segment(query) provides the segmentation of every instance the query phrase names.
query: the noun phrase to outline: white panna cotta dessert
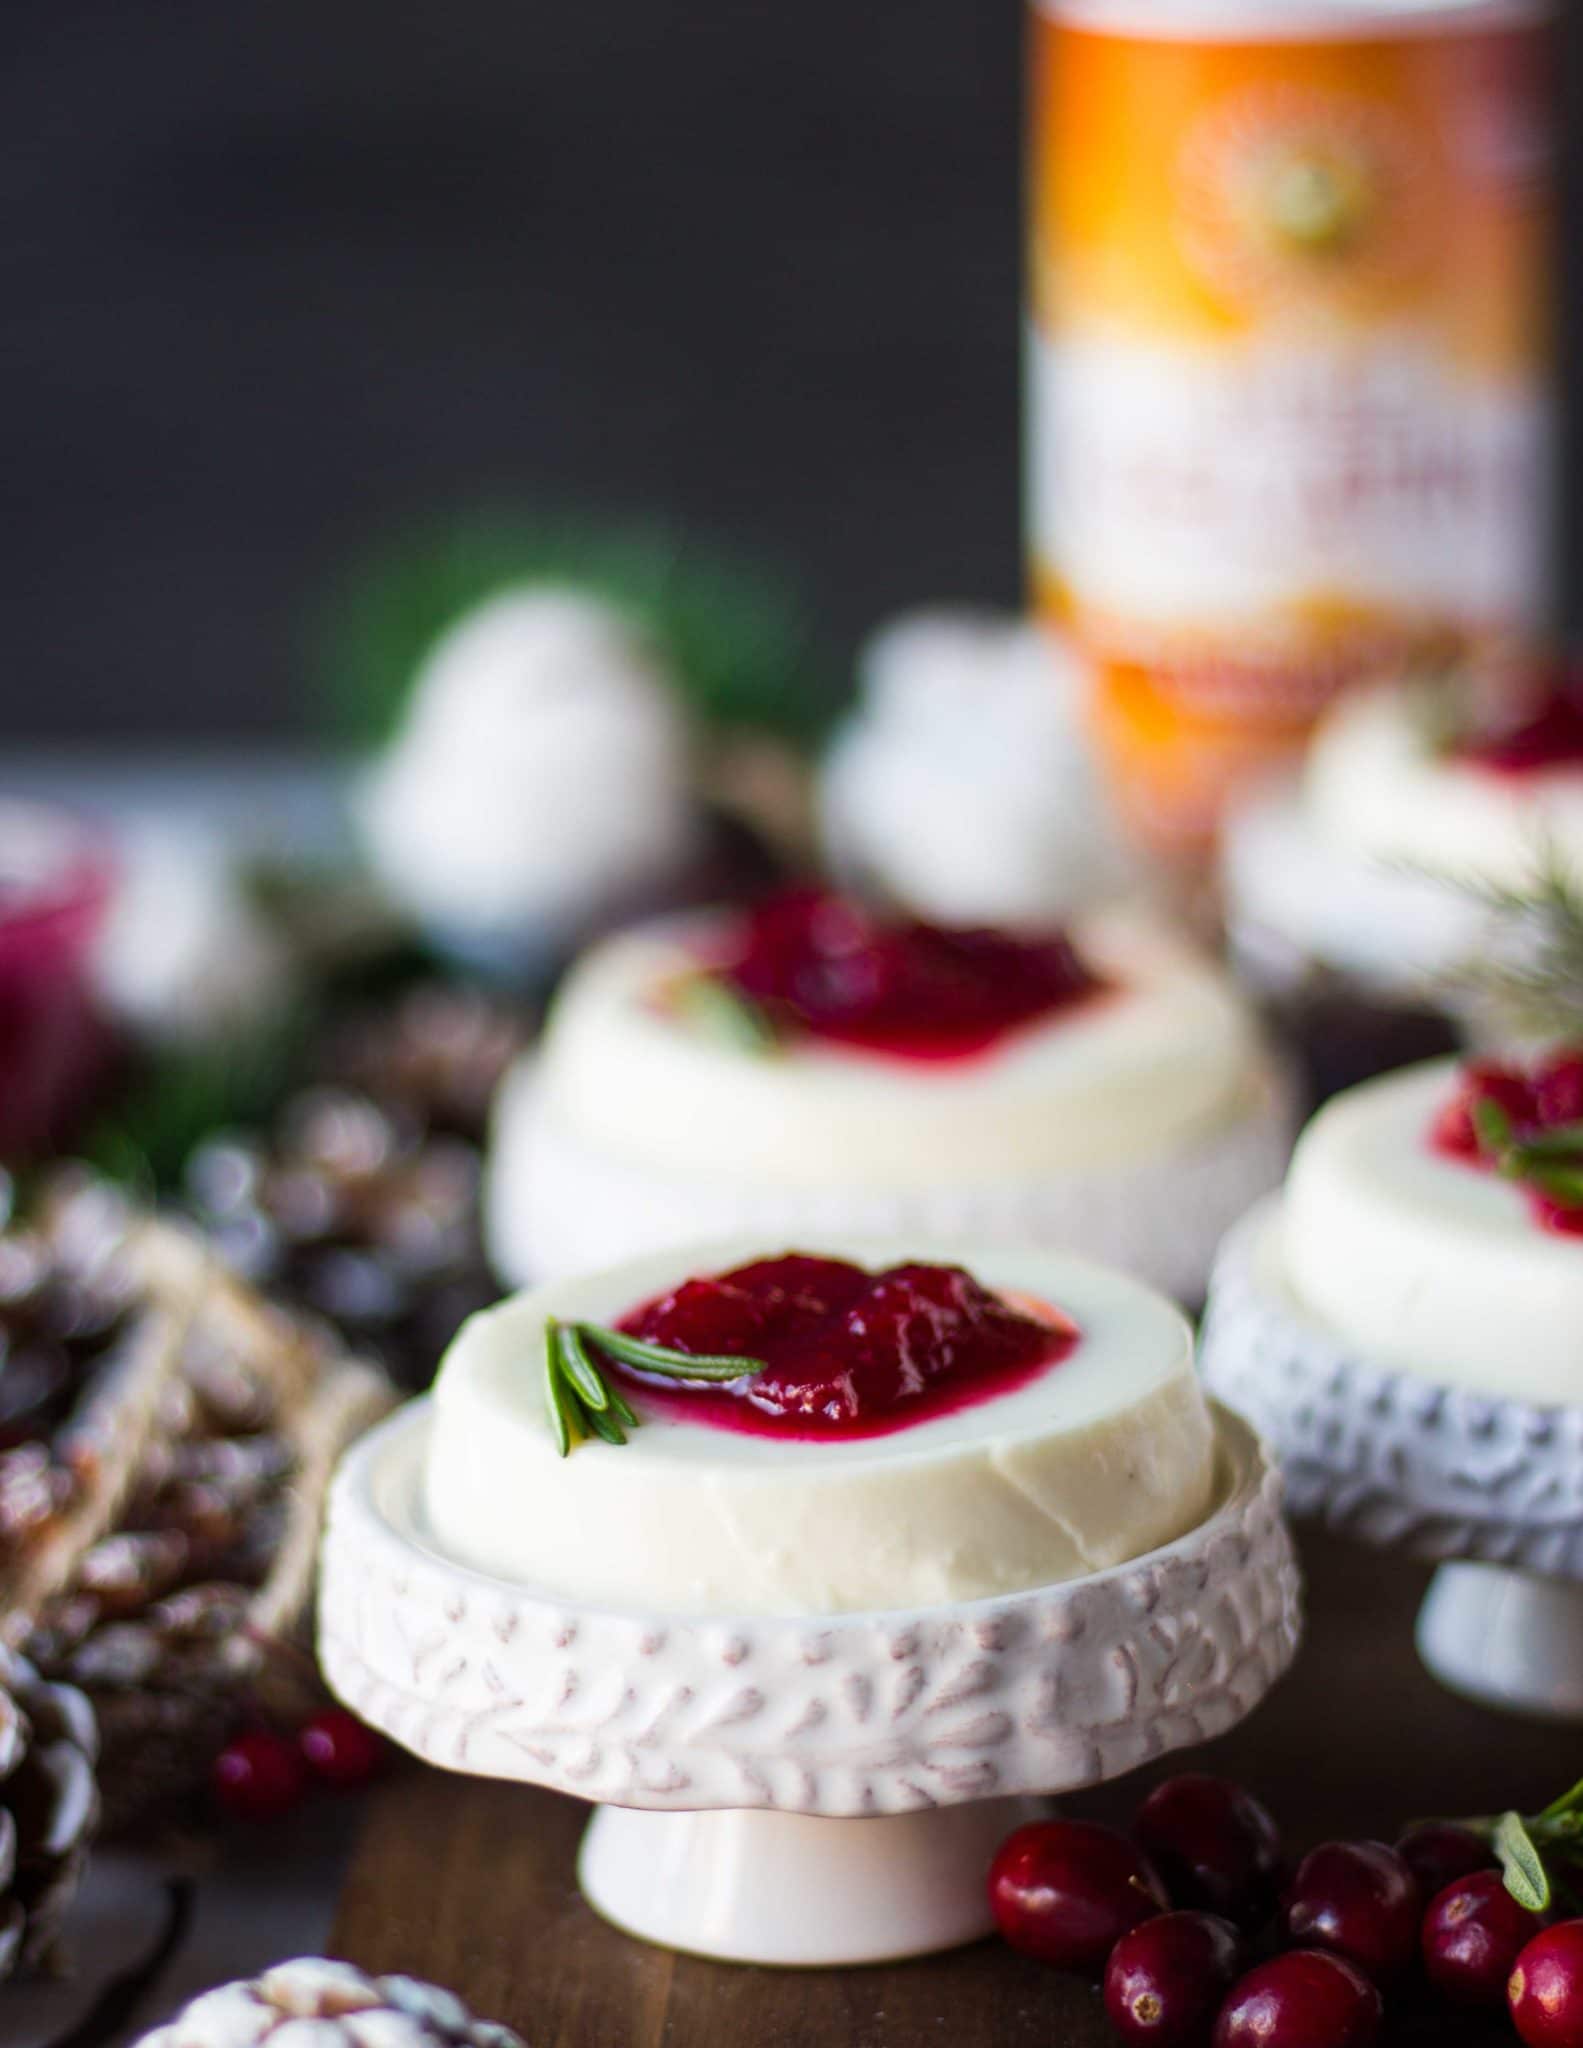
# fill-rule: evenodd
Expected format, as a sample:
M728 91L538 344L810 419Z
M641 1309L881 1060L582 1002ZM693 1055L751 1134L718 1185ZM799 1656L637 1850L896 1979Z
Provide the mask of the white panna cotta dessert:
M471 1319L451 1345L436 1385L423 1482L423 1514L434 1543L453 1560L553 1596L631 1611L812 1615L940 1605L1058 1583L1136 1558L1198 1526L1213 1508L1217 1482L1213 1423L1193 1367L1190 1329L1176 1309L1134 1280L1061 1254L1027 1250L940 1250L921 1262L914 1246L858 1240L790 1254L739 1244L673 1251L525 1293ZM590 1421L589 1384L608 1404Z
M1434 1061L1365 1083L1333 1099L1311 1122L1297 1144L1284 1193L1250 1217L1239 1252L1259 1293L1366 1365L1483 1395L1543 1406L1583 1404L1583 1052L1563 1048L1527 1063ZM1212 1293L1208 1366L1215 1379L1214 1321L1219 1292Z
M1038 930L1122 893L1137 880L1096 764L1087 724L1088 674L1079 652L1031 621L961 608L908 612L873 635L858 659L859 703L825 757L818 792L821 836L832 872L864 891L940 922Z
M1435 1062L1366 1084L1327 1104L1299 1141L1268 1251L1299 1306L1372 1361L1473 1391L1545 1406L1583 1402L1583 1145L1551 1151L1556 1133L1583 1125L1583 1057L1562 1052L1527 1069ZM1481 1143L1478 1105L1486 1099L1511 1126L1510 1144ZM1578 1200L1564 1203L1549 1191L1572 1185Z
M394 902L445 949L494 970L534 972L603 918L662 897L698 854L699 830L685 719L665 663L636 626L610 605L575 591L531 587L505 592L467 614L438 641L417 676L404 725L355 791L354 810L372 868Z
M1456 686L1411 680L1346 697L1319 727L1297 785L1268 792L1229 822L1223 858L1227 916L1236 950L1256 978L1272 986L1295 983L1315 968L1337 971L1365 988L1406 999L1421 997L1480 944L1489 893L1530 891L1547 872L1583 882L1583 693L1574 681L1547 678L1504 712L1479 711Z
M805 890L745 912L658 922L597 946L573 972L552 1010L541 1048L509 1074L496 1108L486 1191L486 1233L499 1272L517 1284L740 1229L791 1241L832 1231L1052 1244L1111 1261L1182 1297L1200 1296L1215 1244L1230 1220L1281 1177L1291 1134L1285 1095L1250 1010L1226 976L1146 911L1114 909L1037 938L886 920L841 897Z

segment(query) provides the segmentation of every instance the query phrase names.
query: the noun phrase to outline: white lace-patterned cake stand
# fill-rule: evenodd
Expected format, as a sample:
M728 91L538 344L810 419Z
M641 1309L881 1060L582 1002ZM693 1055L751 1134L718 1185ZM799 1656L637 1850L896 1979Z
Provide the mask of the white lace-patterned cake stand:
M319 1644L326 1679L344 1702L409 1750L442 1769L548 1786L598 1803L578 1868L589 1903L626 1931L667 1946L730 1960L813 1966L881 1961L952 1947L990 1931L984 1879L996 1843L1040 1795L1090 1785L1233 1726L1259 1701L1289 1663L1298 1637L1298 1581L1273 1462L1243 1422L1218 1414L1222 1485L1216 1511L1196 1530L1140 1560L1069 1583L942 1609L812 1618L643 1615L590 1609L453 1565L427 1539L419 1499L429 1404L417 1401L372 1433L345 1459L332 1490L322 1556Z
M1417 1645L1424 1663L1447 1687L1490 1705L1567 1721L1583 1718L1583 1408L1543 1408L1452 1387L1369 1361L1308 1315L1283 1283L1279 1259L1278 1200L1262 1203L1229 1235L1213 1276L1201 1342L1201 1366L1212 1393L1249 1418L1281 1458L1292 1514L1317 1517L1344 1534L1442 1562L1418 1616Z

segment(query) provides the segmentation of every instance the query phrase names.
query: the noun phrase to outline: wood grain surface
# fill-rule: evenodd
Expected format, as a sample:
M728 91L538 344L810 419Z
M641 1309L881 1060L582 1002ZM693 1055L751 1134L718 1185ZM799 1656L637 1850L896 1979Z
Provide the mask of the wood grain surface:
M1111 2039L1090 1988L1025 1962L996 1943L906 1965L840 1972L781 1972L711 1964L650 1949L607 1928L579 1900L572 1864L585 1809L556 1795L415 1771L393 1780L376 1799L342 1896L335 1951L369 1968L405 1970L453 1986L481 2013L512 2023L534 2048L934 2048L1099 2048ZM1415 1816L1536 1807L1583 1773L1583 1733L1501 1718L1444 1694L1419 1667L1411 1644L1411 1617L1428 1574L1422 1568L1314 1537L1305 1543L1311 1632L1293 1673L1244 1727L1195 1755L1193 1762L1242 1779L1269 1801L1294 1849L1332 1835L1390 1835ZM1437 2013L1394 2012L1386 2040L1403 2044L1511 2042L1505 2028L1456 2028ZM1164 1764L1068 1804L1068 1809L1122 1819Z

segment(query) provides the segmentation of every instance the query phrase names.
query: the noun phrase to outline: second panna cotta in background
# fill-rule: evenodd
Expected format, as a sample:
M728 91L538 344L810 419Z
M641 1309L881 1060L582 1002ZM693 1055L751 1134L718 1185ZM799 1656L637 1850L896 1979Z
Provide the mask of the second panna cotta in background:
M858 1240L788 1252L734 1245L670 1252L526 1293L472 1319L452 1345L437 1383L424 1478L425 1517L437 1545L457 1562L567 1599L652 1612L811 1615L939 1605L1055 1584L1133 1559L1198 1526L1212 1509L1217 1481L1214 1426L1194 1370L1188 1324L1166 1301L1134 1281L1079 1260L1038 1250L961 1250L932 1259L907 1245Z
M1225 975L1146 910L1115 908L1040 934L952 928L878 915L851 899L808 888L744 913L707 913L644 925L595 948L572 973L551 1012L541 1048L510 1073L497 1106L486 1196L486 1234L499 1272L519 1284L738 1230L791 1241L836 1231L1060 1246L1117 1264L1185 1299L1200 1296L1217 1240L1232 1219L1279 1180L1290 1144L1287 1093L1250 1009Z

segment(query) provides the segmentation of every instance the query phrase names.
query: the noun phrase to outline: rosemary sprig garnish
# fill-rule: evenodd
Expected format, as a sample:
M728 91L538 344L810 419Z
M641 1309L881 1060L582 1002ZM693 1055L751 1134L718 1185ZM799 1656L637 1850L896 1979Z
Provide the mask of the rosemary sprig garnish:
M1532 882L1517 888L1442 875L1436 878L1452 886L1489 914L1490 933L1478 956L1457 967L1445 978L1447 995L1473 998L1494 1010L1499 1021L1518 1034L1554 1040L1583 1039L1583 891L1575 875L1553 847L1542 851Z
M590 1348L590 1344L619 1361L654 1375L679 1380L724 1383L764 1371L765 1360L722 1354L693 1356L592 1323L551 1318L546 1321L544 1369L546 1408L559 1456L566 1457L576 1443L595 1436L616 1447L626 1443L626 1430L640 1426L640 1419L609 1380Z
M777 1052L781 1045L772 1021L760 1006L712 972L702 970L682 976L674 986L673 997L678 1011L686 1020L735 1049L763 1057Z
M1558 1126L1518 1138L1509 1113L1497 1102L1485 1096L1474 1104L1471 1116L1481 1151L1504 1178L1520 1182L1567 1206L1583 1206L1583 1123Z

